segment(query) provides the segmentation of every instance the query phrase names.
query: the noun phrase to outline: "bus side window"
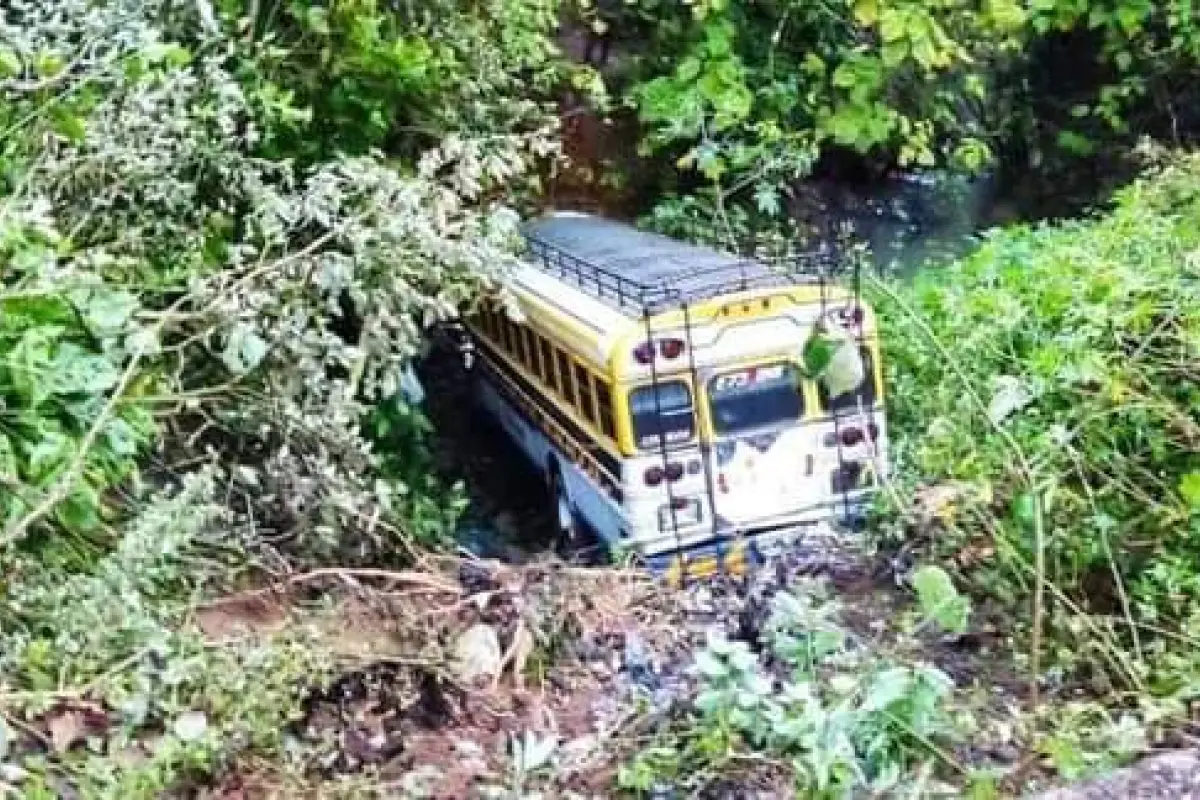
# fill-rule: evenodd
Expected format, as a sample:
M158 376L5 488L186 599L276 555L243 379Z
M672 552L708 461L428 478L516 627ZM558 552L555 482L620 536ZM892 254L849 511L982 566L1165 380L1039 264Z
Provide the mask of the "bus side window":
M556 391L558 390L558 383L556 376L552 346L544 337L538 336L538 343L541 356L541 362L543 370L543 378L547 386Z
M602 432L611 439L616 439L615 419L613 410L611 390L607 382L597 379L595 386L597 407L599 416L599 425Z
M537 343L538 335L529 327L524 328L525 338L525 353L527 358L526 362L532 373L540 378L541 374L540 358Z
M484 331L491 340L498 343L500 338L499 329L499 325L500 319L495 306L490 303L484 303L482 307L484 323Z
M563 396L567 402L573 405L575 404L575 396L573 380L573 374L571 370L571 361L564 351L556 348L556 353L558 369L558 374L561 384L560 388Z
M518 361L524 365L528 365L528 360L526 348L525 327L517 323L514 327L514 337L515 354Z
M592 386L592 375L586 368L579 364L575 364L575 375L578 394L578 406L584 418L595 423L597 416L594 405L594 396Z
M512 354L514 350L513 339L512 341L513 331L513 323L508 319L507 315L502 315L499 320L500 324L500 343L503 350L507 353Z

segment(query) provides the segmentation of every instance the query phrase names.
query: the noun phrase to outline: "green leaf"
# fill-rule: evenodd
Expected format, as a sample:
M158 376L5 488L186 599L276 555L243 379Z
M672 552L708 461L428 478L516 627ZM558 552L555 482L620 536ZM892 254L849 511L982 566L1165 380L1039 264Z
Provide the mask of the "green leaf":
M705 649L696 653L695 662L695 667L702 676L710 680L719 679L725 677L729 674L729 669L726 663Z
M1123 31L1127 34L1132 34L1136 33L1141 29L1144 17L1143 12L1141 7L1126 3L1119 5L1116 10L1116 18Z
M0 46L0 78L9 78L19 74L22 68L21 60L17 52L7 47Z
M82 118L60 108L52 113L51 125L54 131L64 138L73 143L81 143L86 137L86 125Z
M855 0L853 7L853 11L855 19L859 24L865 27L870 27L875 25L879 18L879 0Z
M238 323L233 328L221 356L222 361L229 370L236 374L245 374L257 367L265 357L268 351L268 345L250 326L243 323Z
M115 386L119 380L119 372L116 366L105 357L90 352L70 341L60 345L55 352L46 375L47 384L54 394L96 393L103 392Z
M73 440L59 430L43 428L33 446L28 449L26 464L27 480L37 485L43 485L57 473L58 469L65 465L74 455L75 449Z
M942 628L953 633L964 633L967 628L970 610L969 600L959 594L950 577L943 569L934 565L928 565L919 569L914 575L912 581L922 613L926 619L936 622Z
M758 183L754 189L754 200L756 208L761 212L770 216L777 216L782 209L779 190L776 186L766 183Z
M98 286L89 288L72 296L71 300L84 319L90 331L96 336L102 338L121 333L139 305L137 297L128 291Z
M117 416L111 420L105 428L104 433L105 441L110 451L115 455L121 457L135 456L138 448L138 435L130 424Z
M65 65L64 59L57 54L49 52L42 52L35 57L33 65L36 72L39 76L47 78L54 77L60 74Z
M1083 135L1071 130L1061 130L1057 137L1057 144L1064 150L1075 155L1082 156L1090 155L1096 148L1090 139Z
M805 373L810 377L814 378L820 375L830 363L838 346L838 341L818 332L812 335L806 342L802 351L802 361Z
M86 484L81 483L70 496L63 500L55 510L55 514L60 523L70 530L81 531L95 530L100 524L100 499L94 489Z
M863 709L868 712L882 710L905 697L911 689L913 682L911 673L906 667L892 667L881 672L873 677L863 700Z
M328 36L331 31L328 20L328 13L327 9L317 6L308 7L305 17L305 23L309 30L319 35Z
M1028 492L1022 492L1013 497L1012 508L1012 515L1014 520L1027 529L1031 529L1034 525L1036 513L1036 507L1033 495Z
M906 37L908 26L908 13L906 9L888 8L881 15L880 33L884 43L896 42Z
M841 88L852 88L856 83L856 75L855 71L850 63L846 62L839 65L835 70L832 77L833 86Z
M1189 506L1193 513L1200 513L1200 470L1195 470L1184 474L1180 480L1178 488L1181 496Z
M699 75L702 67L701 61L697 58L693 56L689 56L681 61L676 71L677 77L682 81L692 81Z

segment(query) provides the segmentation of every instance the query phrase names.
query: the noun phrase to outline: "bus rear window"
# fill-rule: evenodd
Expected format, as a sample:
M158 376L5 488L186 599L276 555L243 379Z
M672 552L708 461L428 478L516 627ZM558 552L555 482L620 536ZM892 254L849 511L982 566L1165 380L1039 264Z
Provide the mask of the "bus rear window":
M877 395L874 366L874 362L871 351L865 347L861 347L860 352L863 368L864 380L855 390L845 392L831 399L827 390L822 381L817 381L821 406L827 412L851 411L857 410L861 406L865 410L871 410L876 403Z
M805 412L799 371L790 364L777 363L756 366L720 374L713 378L708 387L714 427L717 434L730 434L795 421Z
M656 386L645 386L634 389L628 394L634 439L639 448L650 448L659 445L661 436L667 444L690 441L695 433L695 426L691 391L683 381L667 381Z

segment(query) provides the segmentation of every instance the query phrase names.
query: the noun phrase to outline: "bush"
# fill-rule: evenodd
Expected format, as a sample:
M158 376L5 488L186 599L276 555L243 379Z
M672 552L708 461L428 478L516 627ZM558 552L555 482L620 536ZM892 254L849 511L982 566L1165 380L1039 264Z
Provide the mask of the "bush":
M1136 642L1138 628L1180 624L1200 613L1200 489L1200 156L1182 156L1117 194L1112 210L1091 220L1011 229L986 236L978 251L960 262L930 270L898 292L882 287L892 415L903 483L953 484L954 512L923 528L933 553L958 561L974 585L1011 607L1023 608L1034 587L1035 523L1042 524L1049 595L1063 608L1125 620Z

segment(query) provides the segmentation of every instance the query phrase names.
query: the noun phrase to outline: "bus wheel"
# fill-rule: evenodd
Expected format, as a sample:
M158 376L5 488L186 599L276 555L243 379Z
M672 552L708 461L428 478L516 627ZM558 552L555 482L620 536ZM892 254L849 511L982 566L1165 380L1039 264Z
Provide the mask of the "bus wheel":
M570 556L577 554L587 541L583 529L572 507L561 473L556 469L551 469L549 482L551 506L554 517L556 534L556 547L563 556Z

